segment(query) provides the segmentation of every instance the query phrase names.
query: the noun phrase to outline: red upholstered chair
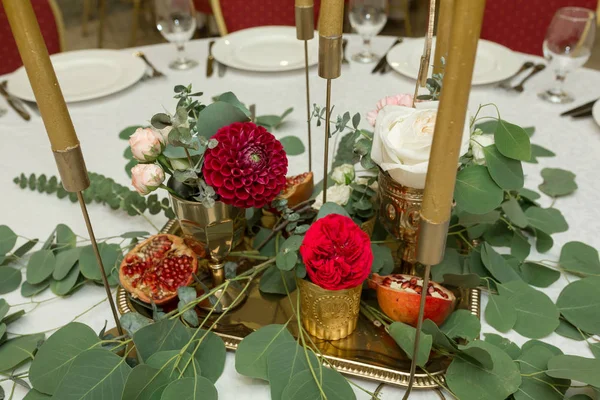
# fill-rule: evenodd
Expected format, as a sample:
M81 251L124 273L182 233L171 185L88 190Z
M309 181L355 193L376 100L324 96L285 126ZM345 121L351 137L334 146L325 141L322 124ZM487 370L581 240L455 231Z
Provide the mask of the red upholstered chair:
M294 0L209 0L219 28L219 33L223 36L229 33L244 29L258 26L275 25L286 25L291 26L295 25L295 4ZM320 0L314 0L315 22L315 27L318 16L318 12L320 4Z
M210 15L213 14L212 11L209 0L193 0L196 11L200 12L206 15Z
M488 40L499 43L513 50L530 54L543 55L542 47L546 31L556 11L562 7L573 6L587 8L596 11L598 4L598 0L487 0L481 37Z
M48 49L49 53L53 54L64 50L64 27L61 12L54 0L31 0L32 4ZM8 21L5 11L0 1L0 75L12 72L23 65L14 39Z

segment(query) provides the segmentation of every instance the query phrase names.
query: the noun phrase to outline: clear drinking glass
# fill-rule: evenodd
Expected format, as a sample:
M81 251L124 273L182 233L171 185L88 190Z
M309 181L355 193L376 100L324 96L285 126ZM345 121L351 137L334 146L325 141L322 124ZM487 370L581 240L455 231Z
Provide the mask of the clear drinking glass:
M589 59L594 42L596 26L595 15L593 11L585 8L573 7L566 7L558 10L555 14L547 31L543 46L544 57L549 61L549 67L553 69L556 75L556 86L539 94L541 99L554 103L568 103L574 100L573 96L563 90L563 83L568 73L582 66Z
M185 43L191 39L194 33L196 28L195 9L191 0L155 0L156 12L156 24L159 31L165 39L176 44L178 54L177 59L170 63L169 67L173 69L184 70L189 69L198 65L197 61L187 58L185 51Z
M350 0L349 4L350 8L349 17L350 23L354 30L358 32L363 37L363 51L353 55L352 59L358 62L365 63L375 62L378 58L371 50L370 43L372 38L378 34L382 30L385 25L387 20L388 4L388 0Z

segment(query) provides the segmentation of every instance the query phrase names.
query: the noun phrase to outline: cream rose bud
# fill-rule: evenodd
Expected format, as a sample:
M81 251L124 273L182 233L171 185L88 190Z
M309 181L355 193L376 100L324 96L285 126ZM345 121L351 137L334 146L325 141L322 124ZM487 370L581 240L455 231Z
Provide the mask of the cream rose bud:
M371 153L371 157L383 170L388 172L393 179L402 185L413 188L420 189L424 188L437 114L438 102L418 102L415 108L391 105L385 106L377 116ZM460 151L461 156L468 152L469 146L469 120L466 116Z
M333 185L327 189L327 202L332 202L337 204L343 206L347 204L351 194L352 190L350 186L346 185ZM319 210L323 205L323 193L321 192L316 198L312 208Z
M146 195L155 190L163 183L165 176L163 169L159 166L155 164L138 164L132 168L131 172L132 174L132 184L137 191L142 195Z
M480 135L476 135L472 136L470 141L473 158L475 163L481 165L485 164L485 156L483 148L496 143L495 142L494 135L490 134L484 134Z
M344 164L335 168L334 168L331 175L333 180L338 184L347 185L353 182L355 177L355 173L354 166L350 164Z
M128 141L134 158L142 162L150 162L155 160L162 152L164 144L162 136L152 128L138 128Z

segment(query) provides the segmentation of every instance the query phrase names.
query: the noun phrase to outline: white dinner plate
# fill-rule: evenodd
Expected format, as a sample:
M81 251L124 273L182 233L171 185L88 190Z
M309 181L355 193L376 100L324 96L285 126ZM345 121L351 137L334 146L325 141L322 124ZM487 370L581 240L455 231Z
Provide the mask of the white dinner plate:
M518 71L522 64L522 60L511 50L499 44L481 39L479 41L472 83L474 85L488 84L501 81L510 77ZM415 80L418 74L420 59L424 49L425 38L418 39L408 39L392 48L387 56L387 60L391 67L398 72ZM432 46L432 61L435 53L435 37ZM431 67L429 70L431 76Z
M305 64L304 57L304 46L303 41L296 39L296 27L280 26L263 26L237 31L222 38L215 43L212 50L213 55L217 61L231 67L249 71L270 72L286 71L303 68ZM318 34L316 33L314 38L308 42L308 65L315 65L318 61Z
M592 111L593 118L598 125L600 126L600 101L596 101L593 106Z
M134 84L144 76L146 69L144 62L139 58L134 56L129 52L101 49L93 49L53 54L51 60L53 65L66 102L76 102L98 98L118 92ZM24 67L20 67L8 78L8 90L12 95L28 101L36 101Z

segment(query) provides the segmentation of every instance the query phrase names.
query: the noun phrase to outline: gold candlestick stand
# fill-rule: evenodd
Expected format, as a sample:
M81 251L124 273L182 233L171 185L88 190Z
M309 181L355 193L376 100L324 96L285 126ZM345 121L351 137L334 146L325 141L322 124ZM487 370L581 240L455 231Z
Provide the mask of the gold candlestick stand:
M422 324L431 266L439 264L443 260L450 217L453 194L456 178L456 167L458 163L461 143L477 47L486 0L455 1L451 26L450 49L443 81L443 90L441 95L426 181L421 217L419 238L417 248L417 260L425 266L419 312L414 343L409 382L404 399L408 399L413 385Z
M300 5L296 4L295 9L295 19L297 31L297 39L304 41L305 73L306 94L307 122L308 135L309 171L312 171L312 140L310 118L310 93L309 76L308 53L308 40L314 39L314 7L310 2L306 5Z
M413 107L418 95L419 87L425 87L427 80L431 55L431 51L434 27L435 25L435 14L436 0L430 0L429 8L428 25L427 33L426 34L423 55L421 56L419 69L413 97Z
M63 96L33 9L30 0L3 0L3 4L38 105L51 145L63 186L66 191L76 193L90 238L119 335L123 335L116 308L112 296L87 209L82 194L83 190L89 187L90 183L80 145Z

